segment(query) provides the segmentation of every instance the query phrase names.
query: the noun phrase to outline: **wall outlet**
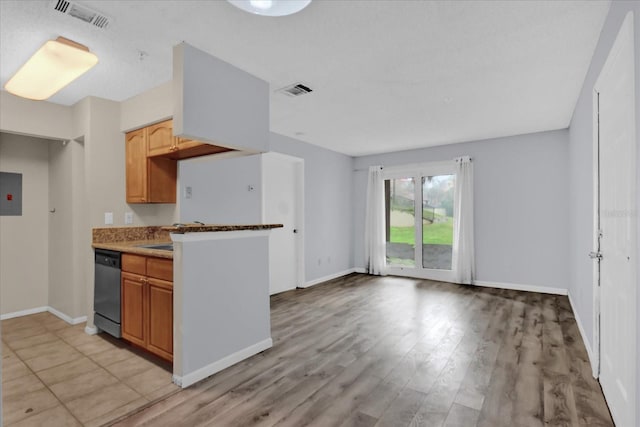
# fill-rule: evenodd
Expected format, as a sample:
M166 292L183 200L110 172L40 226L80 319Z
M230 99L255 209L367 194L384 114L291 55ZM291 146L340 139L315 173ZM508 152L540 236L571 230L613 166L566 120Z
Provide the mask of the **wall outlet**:
M192 187L190 186L186 186L185 189L185 198L187 199L191 199L192 197Z
M105 225L112 225L113 223L113 212L105 212L104 215L104 221Z
M133 213L131 212L125 212L124 219L124 223L127 225L133 224Z

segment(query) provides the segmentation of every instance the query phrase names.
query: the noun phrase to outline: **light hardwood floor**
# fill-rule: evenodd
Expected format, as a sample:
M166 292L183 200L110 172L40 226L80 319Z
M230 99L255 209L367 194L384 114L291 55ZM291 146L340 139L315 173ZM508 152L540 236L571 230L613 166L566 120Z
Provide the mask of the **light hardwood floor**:
M422 280L353 274L309 289L286 292L271 298L273 348L242 362L119 422L117 426L304 426L544 426L613 426L599 383L592 378L587 355L568 301L568 297L456 285Z

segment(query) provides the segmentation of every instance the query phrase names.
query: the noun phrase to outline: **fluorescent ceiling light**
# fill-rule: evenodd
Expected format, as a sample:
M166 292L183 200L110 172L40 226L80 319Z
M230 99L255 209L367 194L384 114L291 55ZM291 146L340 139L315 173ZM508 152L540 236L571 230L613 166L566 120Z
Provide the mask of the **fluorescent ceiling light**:
M3 87L9 92L20 97L35 100L45 100L60 90L94 66L98 61L97 56L89 51L87 47L59 36L56 40L47 41L18 71Z
M311 0L226 0L231 4L245 11L255 14L266 16L284 16L293 14L300 11L310 4Z

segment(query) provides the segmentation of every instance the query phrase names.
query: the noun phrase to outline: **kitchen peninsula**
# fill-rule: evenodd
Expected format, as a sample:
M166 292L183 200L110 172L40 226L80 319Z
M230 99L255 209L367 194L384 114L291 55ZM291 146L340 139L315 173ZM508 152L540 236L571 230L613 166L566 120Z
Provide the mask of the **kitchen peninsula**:
M271 347L269 291L269 237L270 229L282 227L280 224L234 225L212 225L189 224L169 227L154 227L151 233L133 233L135 241L129 240L104 242L108 228L94 229L94 247L144 255L144 251L151 251L147 255L156 256L159 250L139 247L146 242L167 242L167 232L173 244L173 381L184 388L253 355ZM127 227L112 230L112 236L126 236ZM95 240L95 236L102 236L101 243ZM130 227L131 230L141 227Z

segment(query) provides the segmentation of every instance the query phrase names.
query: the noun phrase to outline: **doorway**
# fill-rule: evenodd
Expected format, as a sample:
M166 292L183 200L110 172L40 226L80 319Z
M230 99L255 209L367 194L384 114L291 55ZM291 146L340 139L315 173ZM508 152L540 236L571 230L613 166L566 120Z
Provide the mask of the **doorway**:
M636 124L634 75L633 16L630 12L626 17L594 88L594 250L590 255L594 260L594 328L596 363L595 372L598 376L613 418L617 425L636 425L636 343L637 337L636 276L637 272L636 233L636 159L635 134Z
M272 223L283 224L282 228L272 229L269 237L270 279L270 295L301 287L304 283L304 160L299 158L272 152L262 155L263 207L263 223Z
M455 204L455 184L456 176L453 162L443 162L396 168L388 168L384 169L385 195L385 223L387 272L390 274L454 282L453 261L454 223L456 211Z

